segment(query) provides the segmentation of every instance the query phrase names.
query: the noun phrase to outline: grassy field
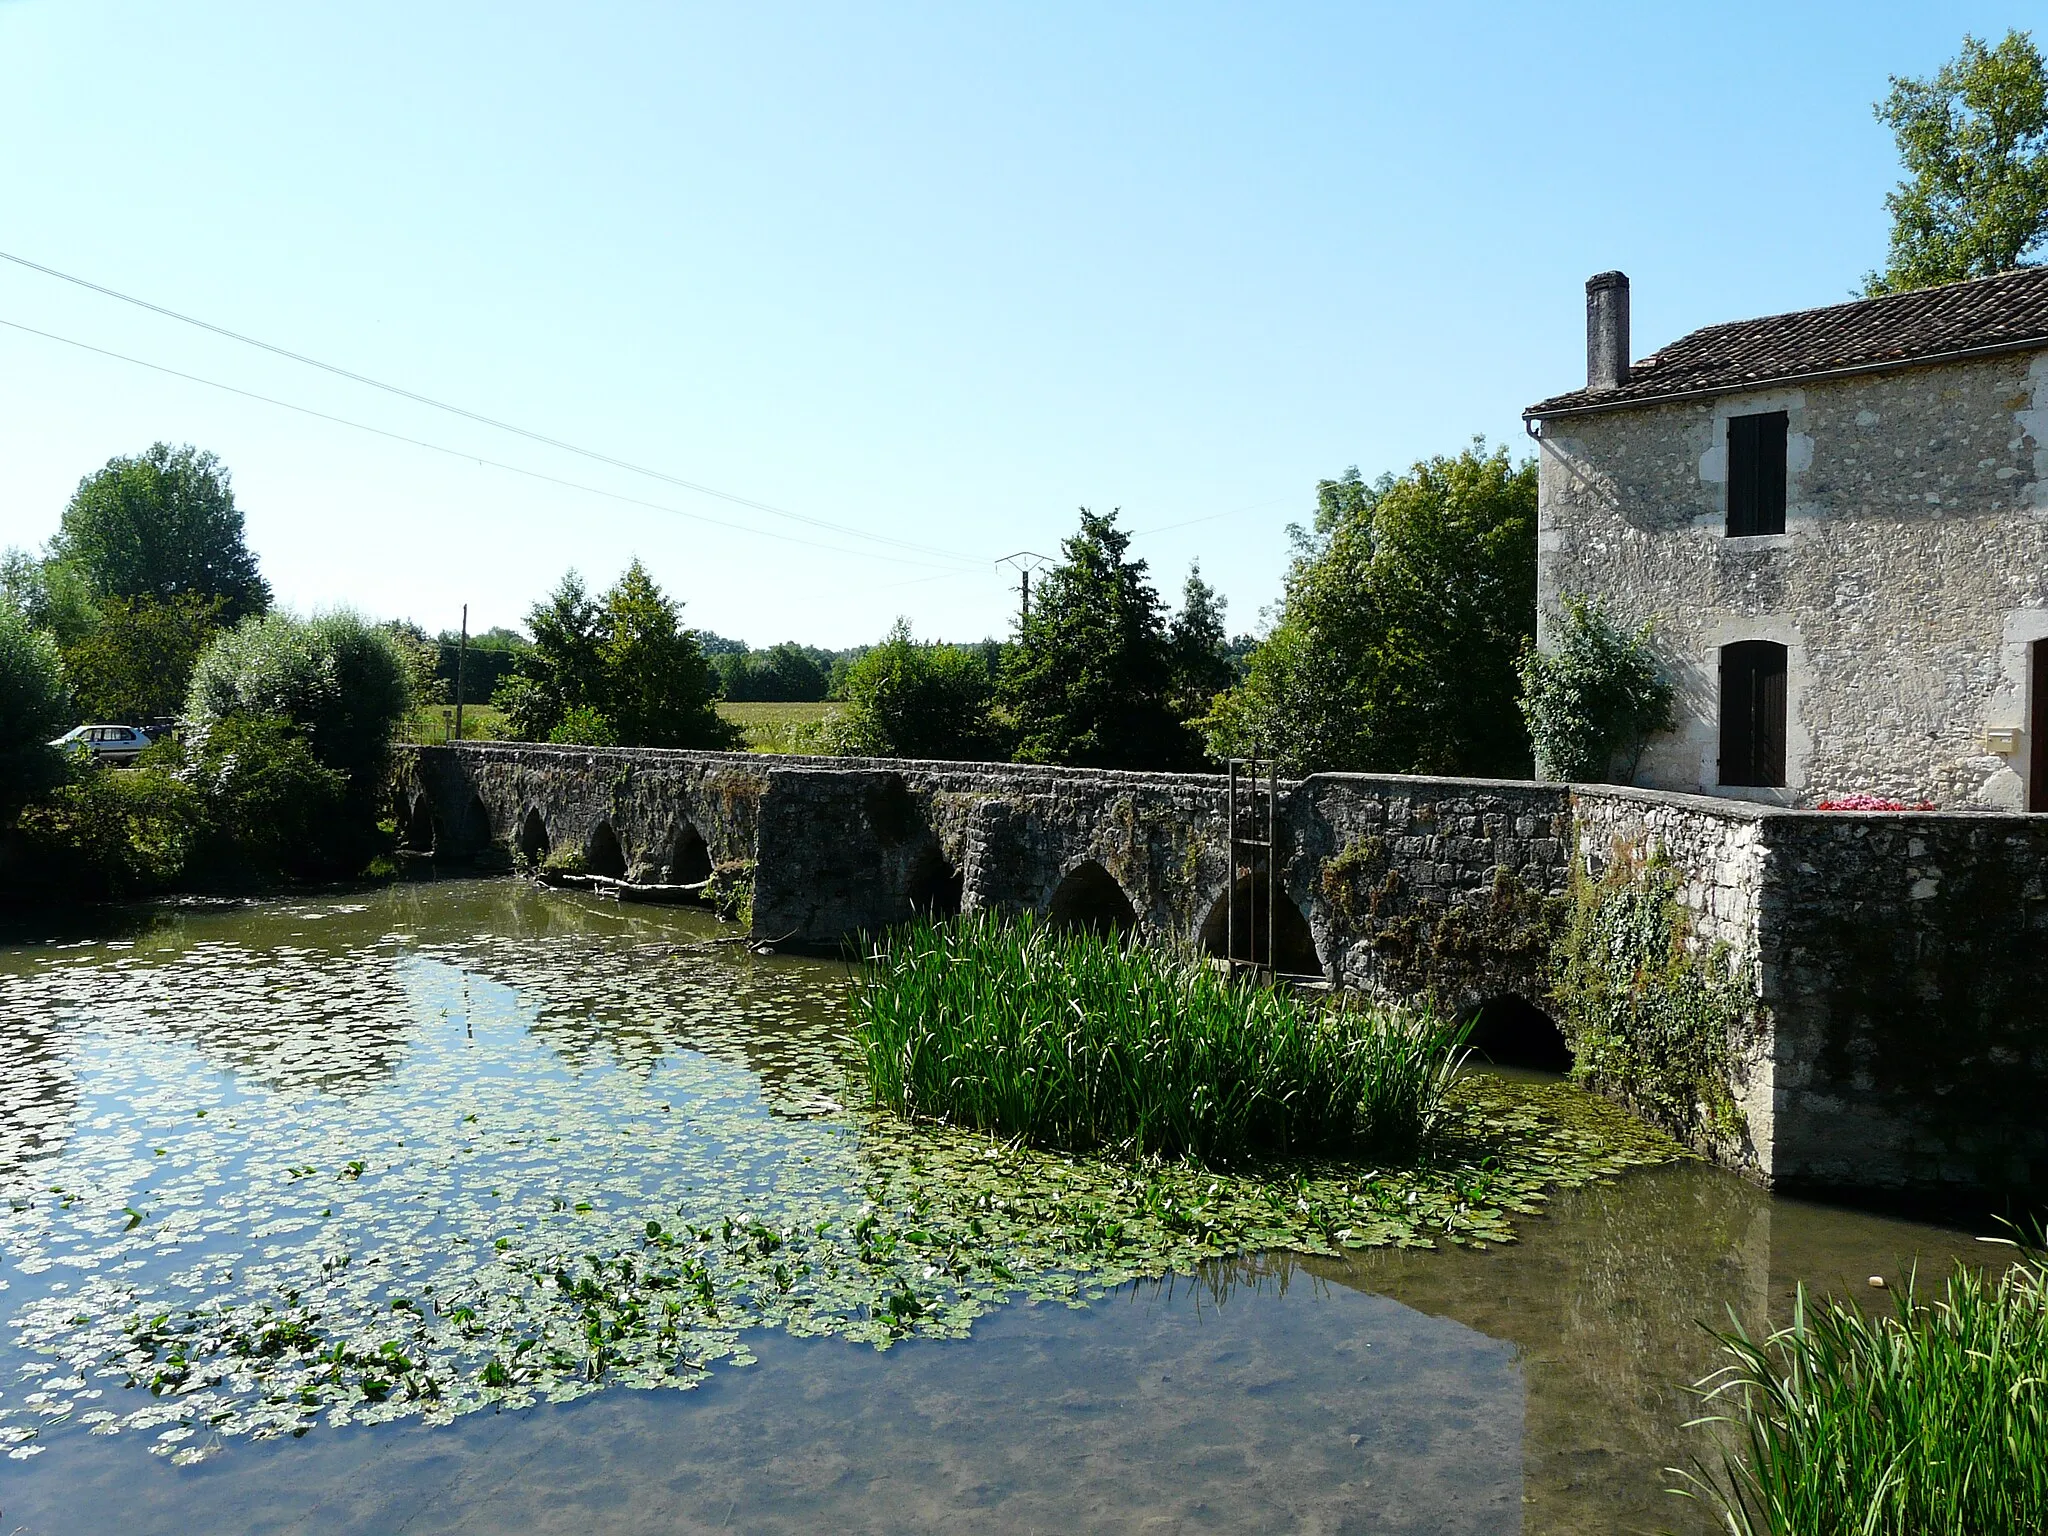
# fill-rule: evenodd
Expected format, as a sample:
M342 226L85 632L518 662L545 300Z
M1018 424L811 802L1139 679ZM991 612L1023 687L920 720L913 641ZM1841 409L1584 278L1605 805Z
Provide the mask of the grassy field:
M417 710L400 733L401 741L437 743L452 739L454 712L452 705L428 705ZM505 736L502 711L490 705L465 705L463 711L463 739L497 739Z
M796 728L822 719L835 706L824 702L721 702L716 706L722 716L745 730L744 750L766 753L787 753L802 749L791 737ZM433 705L418 709L401 733L402 741L436 743L452 739L453 706ZM464 707L463 734L465 739L499 739L505 735L502 710L486 705L468 705Z
M837 706L824 702L741 702L721 701L717 707L724 718L742 727L746 734L744 750L766 753L785 753L803 750L802 745L791 738L796 728L822 719Z

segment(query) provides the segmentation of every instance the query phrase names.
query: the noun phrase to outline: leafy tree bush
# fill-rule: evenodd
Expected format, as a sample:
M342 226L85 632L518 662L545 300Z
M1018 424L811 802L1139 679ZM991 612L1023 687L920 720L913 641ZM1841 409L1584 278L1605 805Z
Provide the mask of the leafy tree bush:
M221 601L229 622L267 611L271 593L244 541L243 518L234 501L229 474L212 454L158 443L139 456L113 458L101 470L83 479L66 509L50 553L55 560L76 566L98 595L170 600L189 595Z
M653 747L719 747L737 745L738 732L716 713L713 677L689 630L680 623L680 604L666 597L637 559L605 597L603 617L601 710L611 721L622 744Z
M899 619L880 644L867 650L851 665L844 686L845 707L820 724L816 743L820 750L844 755L962 760L1001 756L1000 735L990 712L995 688L985 661L976 651L948 645L915 642L907 620Z
M78 713L88 721L139 721L172 716L181 710L198 657L218 632L223 600L186 593L173 599L106 597L99 600L97 624L62 652L62 662Z
M37 557L22 548L10 548L0 559L0 598L16 605L32 627L50 634L63 649L82 641L99 621L99 610L89 581L79 567L71 562Z
M1064 562L1043 574L1000 684L999 700L1016 727L1016 756L1020 761L1144 769L1185 769L1200 764L1198 740L1175 709L1175 669L1161 601L1150 582L1146 561L1128 559L1129 534L1116 527L1116 512L1100 516L1083 507L1079 532L1063 541Z
M579 705L569 710L550 731L546 739L553 744L579 745L599 747L615 747L621 744L618 734L609 718L588 705Z
M247 621L215 638L195 667L185 714L199 731L229 717L284 720L303 733L315 760L347 777L356 809L375 804L394 731L411 709L409 664L392 632L344 609L303 620L281 613Z
M1886 271L1867 276L1866 293L1884 294L1990 275L2016 267L2048 237L2048 69L2028 33L2013 30L1994 49L1966 34L1961 54L1928 79L1892 77L1890 91L1874 112L1893 132L1906 176L1885 199L1893 220Z
M1255 742L1293 771L1369 771L1516 776L1529 768L1529 743L1518 709L1517 658L1534 629L1536 467L1476 442L1460 454L1418 462L1405 476L1364 483L1354 469L1340 480L1321 482L1314 531L1296 531L1298 554L1287 576L1280 616L1270 636L1249 655L1244 683L1221 699L1204 724L1214 754L1243 754Z
M461 673L464 705L490 704L501 682L513 672L518 657L531 646L524 636L513 630L496 627L468 637L465 656L459 631L444 631L436 638L437 656L434 676L442 698L454 703L458 669Z
M350 873L362 865L370 830L351 800L349 779L343 771L321 765L300 727L283 718L231 715L213 721L183 746L167 743L151 751L130 778L154 772L172 773L200 797L206 824L195 850L194 863L215 877L247 874L313 876Z
M1167 640L1174 680L1175 710L1189 720L1207 714L1217 697L1235 682L1237 671L1224 621L1226 601L1201 578L1199 564L1194 564L1184 584L1182 606L1168 625Z
M46 744L67 729L70 709L55 641L31 627L19 608L0 600L0 824L4 824L30 797L57 784L64 775L63 759Z
M729 653L711 658L725 698L735 701L792 702L824 700L831 682L833 654L787 641L766 651Z
M1522 712L1535 747L1539 775L1567 781L1631 780L1648 736L1671 726L1673 693L1648 646L1649 623L1632 633L1617 626L1601 606L1567 594L1548 650L1528 649L1521 660Z
M26 857L29 885L41 893L79 901L143 895L166 888L182 876L193 851L206 832L206 808L199 792L159 767L116 772L82 759L70 765L69 779L20 813L18 826Z
M570 571L552 595L528 614L533 646L521 653L496 697L514 737L525 740L554 740L565 725L580 738L594 733L587 716L601 717L614 745L723 748L737 744L740 733L717 714L711 672L690 631L680 624L680 605L664 595L637 559L601 601L591 599L577 573Z

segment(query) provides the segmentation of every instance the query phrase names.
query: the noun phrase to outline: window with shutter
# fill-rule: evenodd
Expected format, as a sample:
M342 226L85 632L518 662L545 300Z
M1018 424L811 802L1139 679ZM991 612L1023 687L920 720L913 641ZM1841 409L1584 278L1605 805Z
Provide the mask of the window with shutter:
M1781 411L1728 418L1728 501L1726 533L1730 538L1782 533L1785 529L1788 415Z
M1720 762L1719 783L1728 786L1782 787L1785 781L1787 689L1787 647L1768 641L1743 641L1722 647L1720 668L1721 700Z

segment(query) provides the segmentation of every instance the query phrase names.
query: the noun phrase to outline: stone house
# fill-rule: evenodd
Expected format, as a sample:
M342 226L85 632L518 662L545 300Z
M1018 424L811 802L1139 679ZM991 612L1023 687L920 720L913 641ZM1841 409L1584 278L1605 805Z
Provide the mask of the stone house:
M1539 640L1555 622L1567 594L1599 599L1622 622L1652 621L1652 643L1678 691L1677 728L1650 742L1636 770L1637 784L1799 805L1861 790L1955 809L2048 810L2048 266L1958 284L1700 329L1640 361L1629 362L1629 279L1612 271L1587 282L1587 386L1529 407L1524 422L1539 444Z

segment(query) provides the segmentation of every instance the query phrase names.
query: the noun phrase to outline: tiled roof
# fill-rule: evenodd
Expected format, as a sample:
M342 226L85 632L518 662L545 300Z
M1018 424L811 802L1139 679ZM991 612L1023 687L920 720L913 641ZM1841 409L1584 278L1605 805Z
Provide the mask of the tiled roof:
M1690 333L1631 367L1629 383L1608 391L1574 390L1529 407L1524 417L1536 418L1650 402L1682 395L1721 393L1791 382L1820 375L1903 366L1954 354L2048 345L2048 266L2033 266L1985 278L1792 313L1707 327Z

